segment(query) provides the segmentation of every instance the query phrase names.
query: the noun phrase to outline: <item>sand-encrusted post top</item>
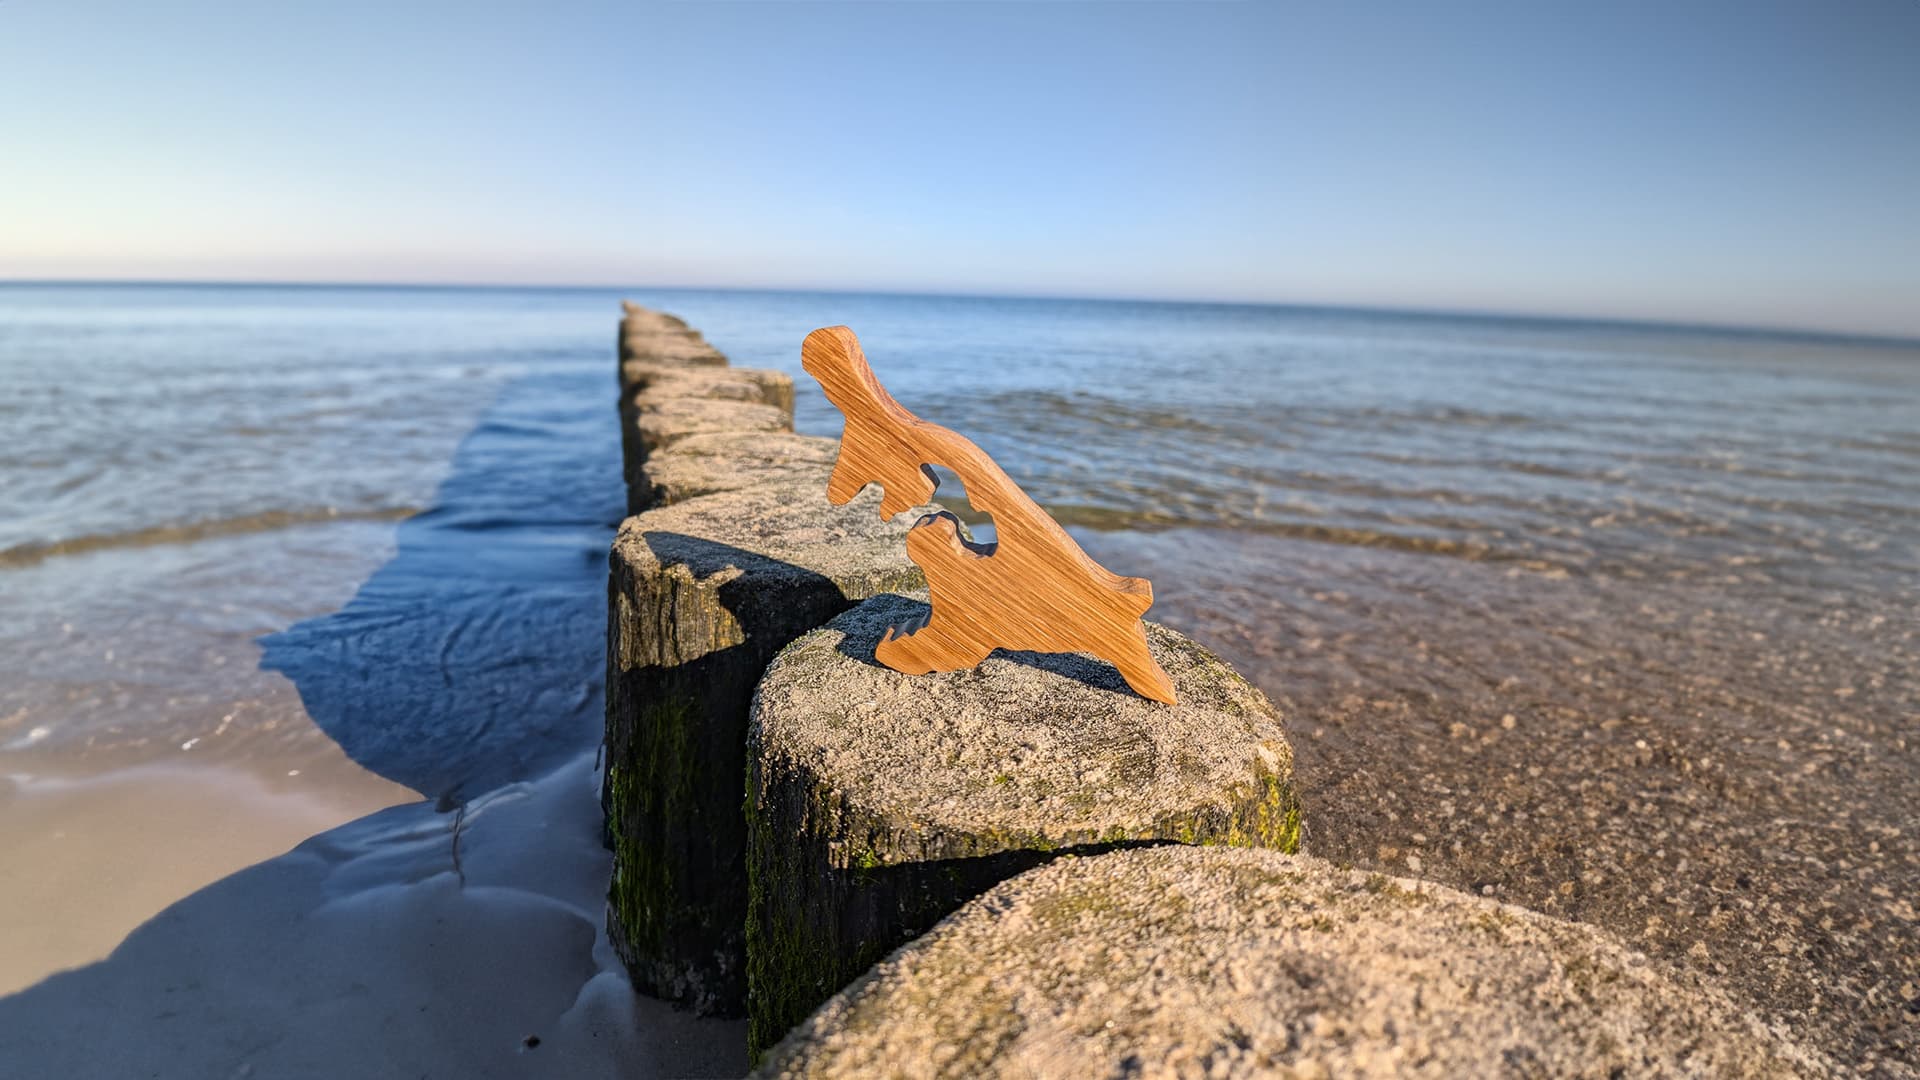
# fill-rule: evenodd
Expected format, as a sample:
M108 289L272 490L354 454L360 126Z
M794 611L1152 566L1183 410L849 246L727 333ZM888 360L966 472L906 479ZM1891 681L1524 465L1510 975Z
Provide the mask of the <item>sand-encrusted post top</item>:
M728 362L725 356L704 339L702 335L679 317L623 300L623 314L616 339L618 359L622 362L637 358L668 361L680 365L704 365L725 366Z
M725 357L676 317L627 304L620 337L619 398L628 513L637 513L660 502L661 493L649 482L647 463L680 439L705 434L791 433L794 395L792 379L782 372L729 367Z
M873 650L887 626L925 613L922 601L888 595L867 601L788 646L768 669L754 701L749 750L749 999L751 1045L763 1049L868 965L992 884L1062 853L1161 842L1297 849L1302 834L1289 745L1269 700L1218 658L1171 630L1149 623L1148 644L1178 689L1180 705L1168 706L1138 697L1110 664L1073 654L996 653L974 670L907 676L875 663Z
M1425 883L1337 869L1322 861L1266 851L1159 847L1055 861L994 888L833 998L768 1054L756 1078L903 1076L933 1078L1173 1076L1666 1076L1797 1077L1835 1074L1832 1065L1782 1039L1698 979L1666 971L1598 931Z

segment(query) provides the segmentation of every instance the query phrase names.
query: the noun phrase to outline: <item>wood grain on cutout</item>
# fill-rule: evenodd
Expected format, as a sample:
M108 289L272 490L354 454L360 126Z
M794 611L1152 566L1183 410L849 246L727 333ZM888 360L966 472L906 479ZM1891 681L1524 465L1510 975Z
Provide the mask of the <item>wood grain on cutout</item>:
M873 375L854 332L843 326L815 330L803 342L803 365L846 419L839 457L827 488L830 501L842 505L872 482L883 486L880 514L887 518L928 501L939 484L931 465L943 466L960 476L972 506L993 516L997 543L979 545L962 538L959 519L945 511L923 516L907 534L908 555L925 573L931 594L931 614L924 624L890 630L876 649L876 660L908 675L971 668L996 648L1041 652L1085 652L1110 662L1142 697L1174 704L1174 685L1149 653L1141 616L1152 604L1152 587L1145 579L1115 575L1095 562L973 442L950 430L919 419L892 398Z

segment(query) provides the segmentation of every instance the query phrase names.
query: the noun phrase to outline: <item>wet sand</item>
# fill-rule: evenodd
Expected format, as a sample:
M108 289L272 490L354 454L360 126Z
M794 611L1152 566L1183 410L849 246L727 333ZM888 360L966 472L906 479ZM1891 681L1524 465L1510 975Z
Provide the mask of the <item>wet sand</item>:
M1920 1061L1920 631L1913 591L1832 592L1745 580L1739 567L1689 580L1633 581L1598 575L1546 574L1495 563L1214 532L1174 531L1157 534L1078 534L1103 564L1154 577L1158 601L1152 615L1215 647L1281 704L1296 746L1311 852L1351 866L1422 877L1605 928L1646 953L1709 975L1804 1040L1869 1072L1910 1073Z
M701 1020L634 995L605 936L602 914L610 857L601 845L594 757L590 753L537 780L511 784L469 802L459 814L414 801L313 836L290 852L229 875L179 901L136 929L105 958L0 998L0 1059L10 1076L275 1076L633 1077L738 1075L745 1070L743 1023Z
M160 764L111 772L85 779L0 779L0 906L0 996L26 988L48 975L105 958L126 936L158 912L230 874L282 854L308 838L388 806L417 801L415 793L365 772L335 753L333 763L308 761L301 772L311 780L302 790L274 791L255 776L226 767Z
M293 681L260 667L259 635L337 606L393 552L393 526L349 521L218 537L191 543L107 547L4 570L9 612L0 636L11 670L0 692L0 912L0 993L21 989L56 971L102 959L132 930L171 904L228 875L283 853L309 837L421 795L352 761L308 714Z
M604 937L604 900L610 870L596 789L605 621L605 551L620 510L618 433L603 366L526 374L473 425L425 512L398 522L331 519L198 534L187 542L100 544L5 568L0 650L10 670L0 685L0 1015L0 1073L9 1076L735 1076L745 1070L743 1025L698 1019L635 995Z
M458 513L400 524L340 523L66 555L5 572L23 614L0 632L18 671L0 691L0 1023L0 1074L30 1076L558 1076L738 1075L745 1070L743 1026L694 1018L634 995L604 937L604 898L609 869L595 784L605 526L556 537L553 529L467 529ZM448 570L475 564L513 567L512 581Z

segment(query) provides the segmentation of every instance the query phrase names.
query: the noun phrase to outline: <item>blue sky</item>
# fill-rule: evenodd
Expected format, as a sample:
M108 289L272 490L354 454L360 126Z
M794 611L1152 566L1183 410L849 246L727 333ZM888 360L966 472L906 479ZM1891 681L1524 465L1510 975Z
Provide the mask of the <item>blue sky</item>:
M1268 3L427 3L226 4L0 0L0 276L750 286L1220 299L1666 319L1920 335L1920 2L1319 5Z

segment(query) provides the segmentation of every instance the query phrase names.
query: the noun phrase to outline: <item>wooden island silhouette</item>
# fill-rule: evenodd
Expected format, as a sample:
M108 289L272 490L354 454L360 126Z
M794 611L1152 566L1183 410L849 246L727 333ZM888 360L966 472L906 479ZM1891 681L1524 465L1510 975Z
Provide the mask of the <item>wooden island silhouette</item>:
M1176 699L1172 682L1151 655L1141 617L1154 601L1150 581L1114 574L1098 564L979 447L960 434L920 419L898 403L877 380L852 329L836 326L815 330L803 340L802 363L845 417L845 429L828 488L829 501L841 506L873 482L882 486L881 517L890 518L929 500L940 483L931 466L938 465L957 473L974 507L993 516L997 542L979 545L964 537L958 517L945 511L922 516L907 534L908 557L925 572L932 610L923 622L889 628L875 650L877 661L906 675L974 668L996 648L1038 652L1085 652L1111 663L1135 691L1147 698L1173 705Z

